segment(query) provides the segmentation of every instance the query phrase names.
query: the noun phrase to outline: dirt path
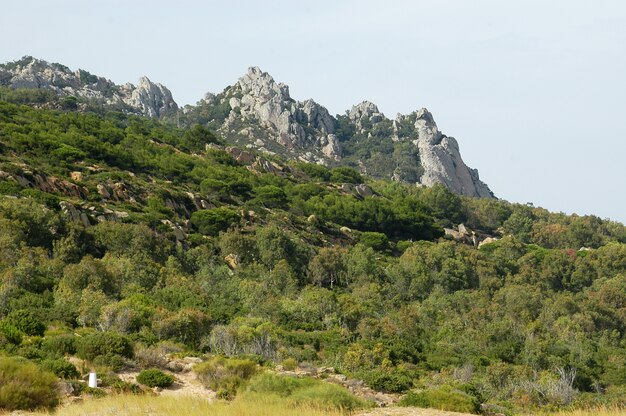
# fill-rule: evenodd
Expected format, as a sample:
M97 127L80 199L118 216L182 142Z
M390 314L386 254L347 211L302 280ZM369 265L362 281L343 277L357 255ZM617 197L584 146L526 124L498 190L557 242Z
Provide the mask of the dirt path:
M476 416L470 414L437 410L433 409L409 408L392 407L388 408L379 408L365 411L356 415L358 416Z

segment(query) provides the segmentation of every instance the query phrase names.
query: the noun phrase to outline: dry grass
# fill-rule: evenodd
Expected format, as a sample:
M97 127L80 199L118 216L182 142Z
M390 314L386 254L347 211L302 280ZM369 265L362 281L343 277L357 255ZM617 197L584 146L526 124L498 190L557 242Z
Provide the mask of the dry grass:
M309 407L291 407L286 403L276 399L258 397L254 401L237 399L230 403L218 402L209 402L208 400L194 397L179 397L175 399L171 397L157 396L113 395L99 399L87 399L83 402L60 408L52 413L29 413L21 412L20 415L96 416L185 416L290 416L294 415L303 416L335 416L346 415L340 412L325 411Z
M577 410L563 411L548 413L545 415L558 416L622 416L626 415L626 408L616 407L599 407L601 408L596 408L584 410Z

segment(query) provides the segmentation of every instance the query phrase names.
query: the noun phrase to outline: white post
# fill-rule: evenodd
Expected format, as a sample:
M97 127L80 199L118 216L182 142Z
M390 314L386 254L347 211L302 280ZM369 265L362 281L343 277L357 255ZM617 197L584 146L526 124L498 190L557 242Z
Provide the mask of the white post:
M95 372L90 372L89 374L88 387L93 388L97 388L97 376Z

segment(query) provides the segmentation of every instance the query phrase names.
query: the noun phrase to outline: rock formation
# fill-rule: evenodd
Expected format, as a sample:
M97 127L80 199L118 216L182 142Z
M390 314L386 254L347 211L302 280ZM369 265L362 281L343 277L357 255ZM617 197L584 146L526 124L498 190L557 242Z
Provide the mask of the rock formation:
M457 142L454 138L445 136L439 131L431 113L427 109L423 108L416 113L415 127L418 133L417 145L419 149L420 160L424 173L420 179L421 184L429 186L439 183L443 184L456 193L469 196L491 198L493 194L485 183L480 181L477 170L468 168L462 160Z
M310 99L302 102L294 101L289 94L289 87L281 83L276 83L270 75L256 67L251 67L238 81L234 86L224 91L216 104L223 104L227 102L231 110L223 125L219 129L222 134L244 140L252 135L255 139L251 146L264 150L273 143L277 143L284 148L286 152L302 159L321 162L326 159L339 160L341 153L339 143L334 133L335 121L327 109ZM240 124L249 124L252 120L252 129L233 130L233 126ZM259 135L253 132L259 125L264 131ZM263 140L269 138L269 143Z
M72 71L68 68L60 64L51 63L30 57L25 57L18 61L0 66L0 85L16 89L20 88L49 90L61 97L74 96L82 101L117 108L149 117L160 117L174 114L178 109L170 91L161 84L152 83L148 78L142 77L137 86L129 83L122 86L117 86L111 81L91 74L83 70Z

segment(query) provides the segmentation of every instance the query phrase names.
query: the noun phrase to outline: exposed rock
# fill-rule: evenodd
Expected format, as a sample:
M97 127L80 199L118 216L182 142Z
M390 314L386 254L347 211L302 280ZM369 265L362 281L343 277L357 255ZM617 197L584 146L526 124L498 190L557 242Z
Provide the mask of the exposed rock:
M232 269L236 269L239 265L239 260L238 256L232 253L230 253L224 257L224 259L229 267Z
M377 106L373 103L368 101L364 101L359 104L352 107L348 114L348 117L356 127L358 132L363 133L367 125L373 125L385 119L384 114L380 113Z
M254 154L245 151L238 148L232 147L226 147L225 151L234 159L239 162L248 165L253 163L256 161L256 157Z
M151 82L146 76L140 78L139 83L135 89L132 84L128 84L127 90L131 91L129 96L127 95L121 99L130 106L139 110L144 115L151 117L158 118L165 115L174 113L178 108L177 104L173 100L171 92L167 88L160 84Z
M94 76L83 70L72 71L63 65L51 63L30 57L26 57L10 66L0 66L0 85L7 86L11 88L23 88L44 89L52 91L60 97L72 96L117 108L126 111L150 117L158 117L175 113L178 109L170 91L162 85L153 83L146 77L141 78L138 85L128 84L117 86L111 81L101 77Z
M360 184L355 187L355 189L356 193L361 197L366 197L374 195L372 190L368 185L364 184Z
M63 214L71 220L71 221L81 223L86 227L92 226L87 214L79 210L72 204L66 201L60 201L59 205Z
M225 92L231 112L224 125L221 129L222 133L229 134L232 125L238 120L253 120L256 125L262 128L264 132L286 151L306 149L312 152L313 159L320 161L325 159L340 160L341 152L339 142L334 134L335 124L335 119L329 114L328 110L311 99L300 102L293 100L289 94L289 87L284 84L275 82L272 76L256 67L251 67L238 81L235 85ZM245 128L238 131L237 136L253 139L248 145L260 149L267 144L261 137L256 137L253 129Z
M459 152L458 144L454 138L445 136L439 131L431 113L423 108L417 112L415 126L418 133L417 143L419 150L420 159L424 172L420 180L423 184L430 186L441 183L456 193L467 196L493 198L493 194L485 183L480 181L477 170L468 168L463 161Z
M83 180L83 176L82 172L74 171L75 172L70 172L70 177L73 181L80 182Z
M478 248L486 244L493 243L499 240L498 238L494 237L488 237L484 239L478 244Z
M109 199L111 196L109 192L104 185L100 184L97 185L97 190L100 196L101 196L106 199Z

